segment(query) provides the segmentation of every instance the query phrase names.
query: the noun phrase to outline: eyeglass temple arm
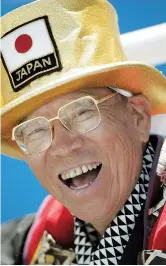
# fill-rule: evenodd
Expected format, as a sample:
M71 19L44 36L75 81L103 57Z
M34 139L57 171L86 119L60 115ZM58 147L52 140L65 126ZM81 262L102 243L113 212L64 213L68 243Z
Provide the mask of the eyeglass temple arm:
M99 104L112 97L116 95L117 94L119 93L117 92L110 94L100 99L96 100L96 103Z

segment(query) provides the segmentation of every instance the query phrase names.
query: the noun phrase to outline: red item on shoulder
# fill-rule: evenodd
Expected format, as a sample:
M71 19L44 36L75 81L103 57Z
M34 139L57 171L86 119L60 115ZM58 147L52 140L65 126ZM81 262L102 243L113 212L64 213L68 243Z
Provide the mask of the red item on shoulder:
M159 250L166 251L166 204L165 204L153 228L149 238L148 249L154 249Z
M49 195L44 200L37 214L30 230L27 236L24 249L24 260L25 264L29 265L32 261L42 237L45 230L46 231L52 235L52 236L59 245L61 245L66 248L73 247L74 239L73 240L74 234L74 218L72 214L59 202L53 197Z

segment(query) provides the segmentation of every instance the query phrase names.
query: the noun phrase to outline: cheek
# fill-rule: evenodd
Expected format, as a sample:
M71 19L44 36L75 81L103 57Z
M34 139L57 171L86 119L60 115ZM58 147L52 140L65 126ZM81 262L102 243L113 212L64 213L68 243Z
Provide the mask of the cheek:
M56 183L56 179L53 178L53 173L51 166L49 165L52 165L48 163L46 159L46 153L42 153L32 156L26 156L26 158L25 159L31 169L41 185L51 194L54 195L56 195L57 200L63 200L63 194L60 188L59 187L58 183ZM53 179L54 181L55 182L50 181Z
M119 135L119 137L124 134L124 130L117 124L119 123L114 124L110 122L102 120L99 126L94 130L88 133L89 137L95 142L96 142L97 146L99 146L105 153L109 154L110 152L112 153L113 148L117 141Z
M39 181L43 186L44 184L42 183L44 183L46 175L45 158L43 153L40 154L28 156L25 156L25 159L31 169Z
M127 152L133 145L133 143L137 143L139 142L139 138L132 121L132 118L128 115L117 111L116 113L107 109L106 110L102 110L102 119L100 124L96 130L97 131L94 137L103 148L109 153L114 149L114 146L116 146L118 150L118 152L123 152L123 150ZM126 118L127 115L127 120Z
M114 118L108 119L102 119L102 120L99 126L95 130L91 132L91 137L104 152L107 163L114 175L120 178L124 175L127 177L127 175L131 177L135 176L136 172L138 169L140 160L141 152L141 146L139 140L132 124L128 125L119 121L114 121Z

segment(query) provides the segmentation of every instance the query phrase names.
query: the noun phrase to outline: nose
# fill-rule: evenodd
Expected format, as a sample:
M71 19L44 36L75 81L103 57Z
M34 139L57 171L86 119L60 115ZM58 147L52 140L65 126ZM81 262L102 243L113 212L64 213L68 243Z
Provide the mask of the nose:
M53 138L51 148L52 152L57 156L66 156L70 155L71 152L76 151L82 148L83 146L83 141L82 136L69 131L61 124L59 120L55 120L53 126Z

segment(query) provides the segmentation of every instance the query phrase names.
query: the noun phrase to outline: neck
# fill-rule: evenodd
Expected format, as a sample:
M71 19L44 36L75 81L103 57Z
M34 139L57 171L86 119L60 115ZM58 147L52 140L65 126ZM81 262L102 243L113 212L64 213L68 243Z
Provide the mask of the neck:
M117 214L122 208L127 200L131 194L135 186L138 181L140 176L141 170L140 170L138 175L137 176L134 180L135 180L133 184L133 185L128 192L128 194L118 202L117 201L117 205L113 206L115 207L113 211L113 208L109 213L105 214L104 219L102 217L102 222L100 217L100 219L95 219L95 220L90 222L96 230L101 236L103 235L107 228L113 220Z
M101 220L96 220L95 222L91 223L96 230L100 235L101 236L102 236L111 222L114 218L113 216L111 219L112 220L106 221L108 220L103 221L103 219L101 224Z

